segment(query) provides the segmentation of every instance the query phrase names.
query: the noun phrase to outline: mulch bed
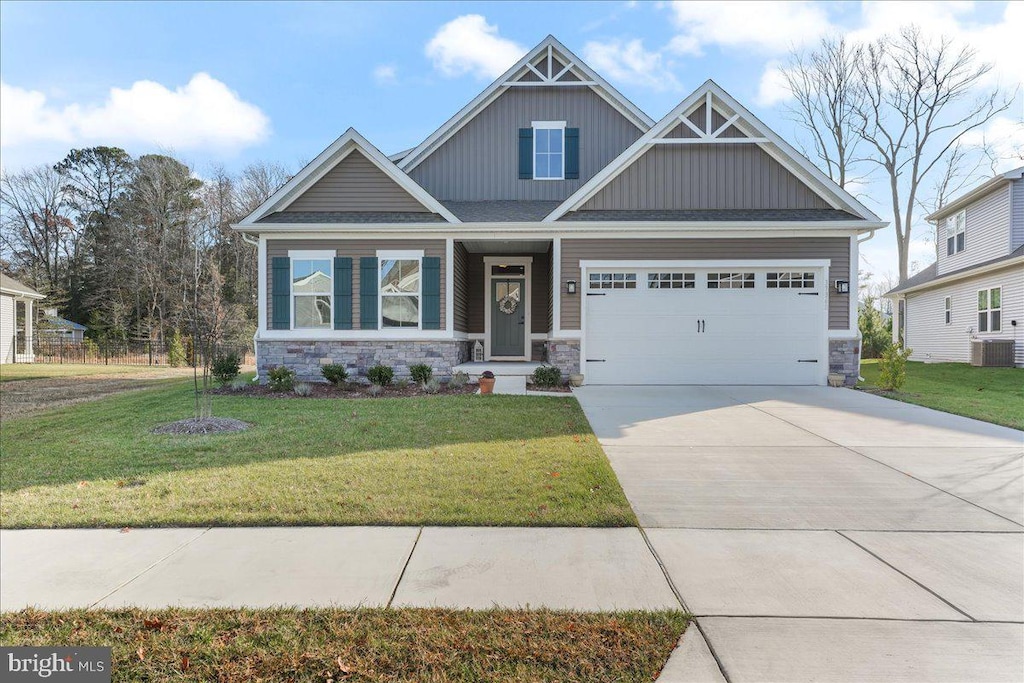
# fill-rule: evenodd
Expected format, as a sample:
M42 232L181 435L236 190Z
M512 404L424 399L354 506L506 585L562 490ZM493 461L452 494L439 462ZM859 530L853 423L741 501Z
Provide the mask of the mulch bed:
M241 389L234 389L227 387L212 389L212 393L222 395L235 395L280 398L340 398L349 399L372 398L417 397L433 395L454 395L475 393L478 387L474 384L466 384L455 389L444 383L435 394L428 393L418 385L411 382L405 386L393 385L382 388L379 393L371 393L370 385L348 383L338 386L321 382L309 383L311 390L308 396L300 396L293 391L289 392L274 391L267 385L253 383Z

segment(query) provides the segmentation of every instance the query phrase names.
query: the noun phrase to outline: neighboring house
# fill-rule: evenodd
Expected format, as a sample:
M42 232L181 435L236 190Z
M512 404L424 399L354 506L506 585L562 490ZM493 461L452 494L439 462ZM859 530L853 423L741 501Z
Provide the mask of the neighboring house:
M269 366L285 364L307 379L319 379L319 366L337 361L358 372L379 361L407 374L409 364L426 362L442 375L469 359L474 342L482 340L487 360L546 361L597 384L824 384L830 369L856 381L859 357L855 296L859 236L887 225L829 179L713 81L706 82L658 122L651 119L554 38L548 37L418 146L388 158L351 128L234 229L258 235L259 270L257 360L261 378Z
M32 341L33 335L34 302L44 299L45 297L29 287L5 275L0 274L0 363L25 362L34 362Z
M37 340L49 342L62 342L72 344L78 344L83 342L87 327L78 323L59 317L56 308L49 308L44 310L44 314L39 321L35 334Z
M928 362L970 362L973 341L1005 340L1014 342L1014 364L1024 368L1024 243L1024 166L990 179L927 217L936 227L937 261L885 295L894 301L894 342L902 337L906 347L912 349L912 359Z

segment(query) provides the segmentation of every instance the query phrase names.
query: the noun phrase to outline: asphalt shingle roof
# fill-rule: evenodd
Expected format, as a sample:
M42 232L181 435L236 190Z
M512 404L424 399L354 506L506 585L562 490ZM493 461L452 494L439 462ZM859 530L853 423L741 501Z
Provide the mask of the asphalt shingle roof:
M559 219L561 221L741 221L840 221L861 220L859 217L844 211L832 209L715 209L713 210L584 210L572 212Z
M320 224L335 223L344 224L408 223L419 223L446 222L444 218L437 214L426 212L290 212L286 211L273 213L257 221L261 224L300 223Z
M1000 257L945 273L937 276L937 263L933 263L929 266L886 293L885 296L896 294L915 287L934 281L938 282L954 276L1016 258L1024 256L1024 244L1010 253Z
M445 201L441 203L463 222L537 222L542 220L561 203L561 201L529 200L495 200L491 201Z

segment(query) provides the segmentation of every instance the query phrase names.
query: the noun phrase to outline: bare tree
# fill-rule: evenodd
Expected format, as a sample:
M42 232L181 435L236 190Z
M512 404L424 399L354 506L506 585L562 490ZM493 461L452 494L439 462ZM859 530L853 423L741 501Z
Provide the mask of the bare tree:
M890 196L896 234L900 283L909 276L909 256L915 212L919 205L922 184L933 170L945 161L967 133L981 126L1009 107L1013 97L1004 97L997 87L981 91L982 78L993 68L989 63L978 63L975 49L957 44L949 37L934 39L926 38L917 27L909 26L866 47L858 71L865 98L855 120L856 132L874 150L870 159L884 171Z

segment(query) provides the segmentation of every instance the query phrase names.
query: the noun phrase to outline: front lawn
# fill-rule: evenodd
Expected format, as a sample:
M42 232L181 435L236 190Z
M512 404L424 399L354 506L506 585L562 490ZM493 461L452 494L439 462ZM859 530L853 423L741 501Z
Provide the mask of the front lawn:
M205 436L152 435L150 429L191 415L191 385L177 382L172 386L132 393L4 422L0 438L0 524L5 528L245 525L465 525L630 526L637 523L611 468L574 398L469 395L390 399L304 399L215 396L215 415L240 419L254 426L246 432Z
M1024 369L975 367L958 363L931 363L911 362L907 364L907 382L899 392L882 392L877 385L879 372L876 360L866 360L861 362L861 371L864 381L858 386L891 398L1018 429L1024 429Z
M496 681L651 681L659 673L688 623L681 612L624 612L615 614L494 610L480 612L412 609L222 610L171 609L152 611L134 609L117 611L82 610L63 612L21 611L0 618L0 645L111 646L113 681L331 681Z
M153 377L192 376L192 368L174 368L167 366L145 366L82 364L19 363L19 364L0 364L0 382L33 379L88 377Z

